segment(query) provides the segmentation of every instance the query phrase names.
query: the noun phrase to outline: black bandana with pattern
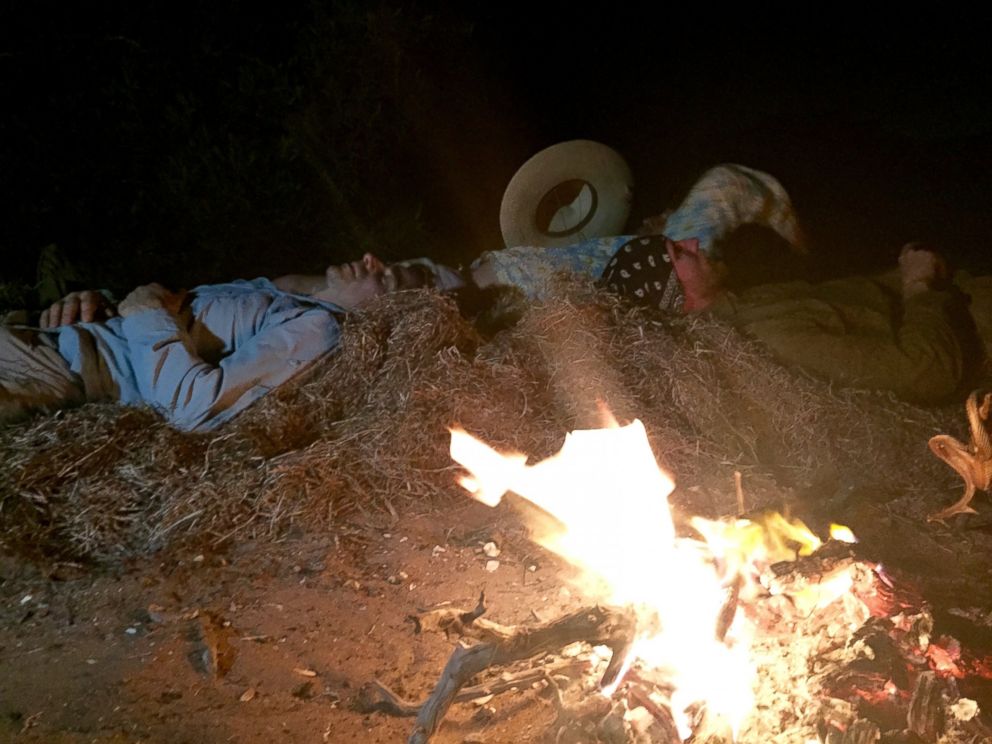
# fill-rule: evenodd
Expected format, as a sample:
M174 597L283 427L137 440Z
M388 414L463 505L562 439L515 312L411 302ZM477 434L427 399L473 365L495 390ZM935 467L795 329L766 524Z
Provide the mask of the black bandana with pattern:
M638 236L621 246L607 264L599 281L601 286L637 304L663 309L680 309L684 300L681 286L673 269L666 245L667 240L664 235Z

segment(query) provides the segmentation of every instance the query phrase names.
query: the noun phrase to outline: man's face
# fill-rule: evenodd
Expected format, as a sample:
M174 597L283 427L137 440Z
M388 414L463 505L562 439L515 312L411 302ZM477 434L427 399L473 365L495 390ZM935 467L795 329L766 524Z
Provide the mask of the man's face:
M361 260L329 266L326 271L327 288L316 293L315 297L334 303L347 310L353 309L362 303L377 296L390 292L427 286L429 282L425 272L415 267L384 264L377 256L367 252Z

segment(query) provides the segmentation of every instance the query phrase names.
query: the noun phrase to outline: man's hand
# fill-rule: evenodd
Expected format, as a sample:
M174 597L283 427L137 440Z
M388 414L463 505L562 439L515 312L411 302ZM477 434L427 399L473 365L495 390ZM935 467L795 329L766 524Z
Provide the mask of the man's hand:
M937 284L947 279L948 272L946 263L941 255L926 245L919 243L909 243L902 248L898 261L902 282L903 296L908 298L932 288Z
M79 322L90 322L103 320L112 317L116 314L115 308L105 296L98 291L90 290L69 293L63 300L57 301L41 313L39 324L41 328L52 328L69 325Z
M148 309L165 309L173 314L178 313L183 297L182 293L174 293L157 283L153 283L136 288L118 305L118 313L122 318Z

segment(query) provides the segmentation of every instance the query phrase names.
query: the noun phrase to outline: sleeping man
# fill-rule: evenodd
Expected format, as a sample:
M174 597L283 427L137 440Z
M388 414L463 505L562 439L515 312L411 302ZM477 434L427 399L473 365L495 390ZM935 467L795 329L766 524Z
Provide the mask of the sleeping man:
M330 267L320 277L291 276L198 287L188 292L174 293L157 284L138 287L115 308L98 292L73 293L42 313L38 328L0 327L0 420L13 420L33 410L50 410L88 401L112 400L129 405L151 405L182 430L204 431L219 427L267 393L336 349L340 340L340 319L346 311L381 293L426 286L430 274L415 267L386 266L370 253L360 260Z
M708 312L763 341L778 358L839 384L886 390L920 403L938 402L958 392L979 357L972 342L973 325L962 292L950 284L941 256L924 246L909 245L900 254L898 271L876 278L857 277L814 285L802 282L762 285L736 294L725 289L720 247L743 224L764 224L801 251L801 235L786 192L771 175L736 165L722 165L705 172L680 205L650 235L603 238L555 248L515 247L487 253L462 272L423 259L387 265L371 254L316 275L296 275L199 287L177 295L156 284L137 288L114 309L98 292L75 293L42 313L38 328L0 327L0 422L37 410L50 410L86 401L113 400L130 405L151 405L181 430L204 431L216 428L338 347L343 314L386 292L429 287L444 291L466 287L513 286L536 299L550 291L552 275L564 271L587 277L635 302L673 312ZM968 281L962 288L974 295L973 307L987 308L992 287L988 277ZM979 322L985 311L972 310Z

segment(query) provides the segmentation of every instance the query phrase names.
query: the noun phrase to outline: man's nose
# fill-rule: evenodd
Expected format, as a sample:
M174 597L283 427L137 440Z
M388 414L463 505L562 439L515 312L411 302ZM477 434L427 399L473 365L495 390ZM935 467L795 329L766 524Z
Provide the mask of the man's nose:
M385 265L378 257L371 253L367 253L363 255L362 262L368 272L373 273L381 272L385 269Z

